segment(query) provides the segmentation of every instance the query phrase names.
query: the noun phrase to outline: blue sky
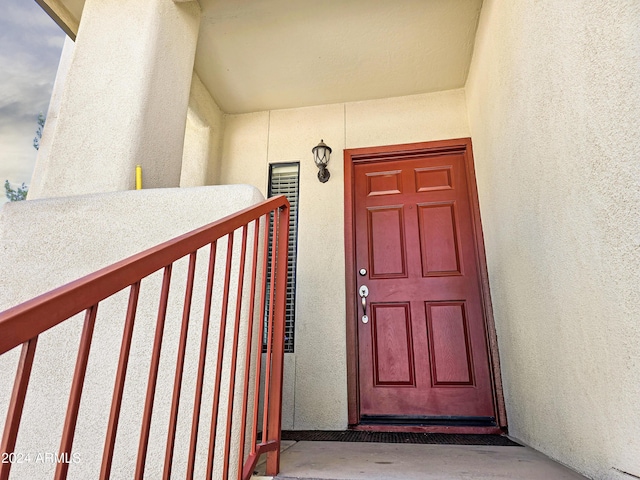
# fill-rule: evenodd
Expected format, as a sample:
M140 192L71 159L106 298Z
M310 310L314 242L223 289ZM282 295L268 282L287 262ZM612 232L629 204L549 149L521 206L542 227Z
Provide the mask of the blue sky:
M2 197L4 199L4 180L8 179L13 183L29 183L35 162L37 152L32 145L37 127L37 118L40 111L46 114L65 34L45 12L32 0L1 0L0 17L0 177Z

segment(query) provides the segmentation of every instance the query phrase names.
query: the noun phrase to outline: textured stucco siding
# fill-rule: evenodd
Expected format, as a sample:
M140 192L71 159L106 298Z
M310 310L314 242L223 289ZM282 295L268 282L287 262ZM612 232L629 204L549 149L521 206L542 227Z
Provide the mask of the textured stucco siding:
M0 211L0 270L7 272L0 290L0 311L148 248L260 202L264 197L255 189L247 185L131 191L30 201L4 205ZM57 453L59 445L82 325L82 316L78 315L40 335L20 432L15 451L21 454L31 454L33 460L12 466L11 479L51 478L55 463L35 460L37 454ZM98 478L130 289L125 289L99 305L73 449L79 461L70 465L69 478ZM132 478L135 466L162 280L161 270L142 280L114 458L112 478ZM186 284L188 256L173 265L145 474L145 478L160 478L162 474ZM202 325L209 247L198 251L172 473L177 477L184 477L186 472ZM218 241L213 299L198 442L195 478L203 478L205 474L224 278L227 241ZM221 395L221 412L218 423L218 439L224 439L229 379L241 242L235 235ZM19 348L0 356L0 375L4 388L0 389L0 432L4 425ZM251 269L245 270L237 372L244 372ZM231 471L237 468L242 389L237 381L234 398ZM214 478L221 478L224 441L218 440ZM255 328L253 349L257 353L260 331ZM248 244L252 245L250 228Z
M510 433L538 450L596 479L630 479L621 470L640 477L640 186L640 4L636 1L509 1L485 0L466 91L495 318L497 329Z
M144 188L178 187L180 182L185 129L195 52L200 23L200 9L195 1L181 4L162 0L105 2L98 0L86 0L75 44L67 43L64 61L55 85L51 116L56 120L47 126L30 186L29 199L57 197L133 189L135 182L135 167L139 164L143 169Z
M215 184L219 174L219 158L222 144L223 124L223 114L196 73L194 72L192 77L185 131L180 181L180 187L201 186Z
M283 428L308 429L341 429L347 426L347 406L345 298L344 205L343 149L349 148L428 141L469 136L464 90L442 92L379 100L226 116L220 174L220 183L248 183L266 193L269 163L300 162L300 176L295 353L286 355L283 412ZM332 177L325 185L319 182L311 151L322 138L333 150L328 167Z

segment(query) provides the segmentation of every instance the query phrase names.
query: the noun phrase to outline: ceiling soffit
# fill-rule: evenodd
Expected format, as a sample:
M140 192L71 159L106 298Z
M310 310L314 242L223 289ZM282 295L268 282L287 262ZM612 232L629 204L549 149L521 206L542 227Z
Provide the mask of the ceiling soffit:
M238 113L394 97L459 88L464 86L469 68L482 0L198 0L203 10L195 61L195 70L221 109L228 113ZM46 4L58 23L67 16L80 19L85 0L36 0L42 5Z
M201 0L203 14L196 58L196 71L220 107L227 113L238 113L400 96L459 88L465 86L482 0L249 0L245 1Z

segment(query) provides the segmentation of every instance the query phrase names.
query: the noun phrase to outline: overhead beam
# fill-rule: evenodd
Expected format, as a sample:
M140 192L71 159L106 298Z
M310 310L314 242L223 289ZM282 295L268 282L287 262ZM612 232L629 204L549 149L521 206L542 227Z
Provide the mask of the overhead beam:
M35 0L38 5L54 20L71 39L75 41L79 25L79 21L66 7L61 0Z

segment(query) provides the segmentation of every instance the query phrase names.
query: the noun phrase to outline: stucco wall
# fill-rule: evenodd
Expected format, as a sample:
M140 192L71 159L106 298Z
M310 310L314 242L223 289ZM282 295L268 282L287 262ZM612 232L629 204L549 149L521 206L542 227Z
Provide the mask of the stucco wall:
M58 197L132 189L135 184L135 168L138 163L143 166L143 184L145 188L176 187L180 184L181 166L187 109L200 21L200 9L197 2L167 2L163 0L124 0L114 3L97 0L86 0L77 37L66 68L61 69L55 86L54 123L48 125L30 187L29 199Z
M194 72L192 78L185 132L180 180L180 187L201 186L215 184L219 174L219 158L222 144L223 122L223 114L196 73Z
M640 476L640 164L640 4L636 1L509 1L485 0L466 92L499 345L510 433L550 456L594 478L613 479L631 478L620 471Z
M347 426L345 302L343 149L347 148L426 141L469 136L464 90L442 92L381 100L226 116L220 179L221 183L249 183L266 193L269 163L300 162L299 224L295 353L286 355L283 427L299 429L341 429ZM329 166L331 178L325 185L319 182L311 151L322 138L333 150Z
M195 188L153 189L21 202L4 205L0 212L0 270L7 272L0 290L0 311L150 247L259 202L264 197L250 186L218 186ZM54 453L58 450L83 319L79 315L42 334L39 338L19 436L15 451L24 455L33 454L32 460L12 466L11 478L46 478L52 476L55 463L35 460L37 453ZM97 478L99 473L129 292L125 289L99 305L73 449L80 461L70 465L69 478ZM161 271L142 280L114 459L112 478L131 478L135 467L162 277ZM145 478L160 478L162 474L184 300L188 258L174 263L153 413ZM209 249L205 247L198 252L173 467L173 476L184 477L188 452L202 323ZM195 474L196 478L203 478L206 466L226 253L226 240L218 241L215 278ZM235 240L225 350L214 478L221 478L225 422L238 278L240 240ZM0 432L4 425L19 348L0 356ZM247 267L245 274L237 373L244 372L245 345L251 269ZM240 416L243 393L238 380L235 388L232 443L239 445ZM232 448L230 463L232 473L238 465L236 448ZM260 341L259 329L255 329L254 352L258 352ZM252 232L250 228L248 254L251 259Z
M49 104L44 128L37 155L37 160L34 166L27 199L38 198L46 172L45 171L48 167L48 159L53 140L54 134L57 128L57 124L63 99L63 94L74 51L74 42L68 37L66 37L64 43Z

